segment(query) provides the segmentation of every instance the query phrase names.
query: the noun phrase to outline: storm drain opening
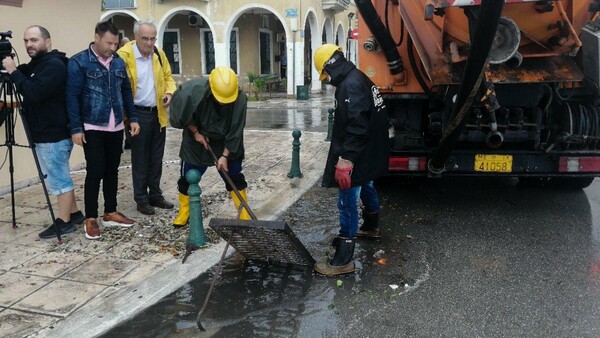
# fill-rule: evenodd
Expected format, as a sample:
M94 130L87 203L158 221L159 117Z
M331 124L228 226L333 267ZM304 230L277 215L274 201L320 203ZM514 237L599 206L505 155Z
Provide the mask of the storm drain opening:
M209 226L213 229L245 258L249 260L254 260L266 262L270 264L284 265L288 264L300 266L314 266L315 261L308 251L285 221L271 221L249 220L225 219L214 218L209 221Z

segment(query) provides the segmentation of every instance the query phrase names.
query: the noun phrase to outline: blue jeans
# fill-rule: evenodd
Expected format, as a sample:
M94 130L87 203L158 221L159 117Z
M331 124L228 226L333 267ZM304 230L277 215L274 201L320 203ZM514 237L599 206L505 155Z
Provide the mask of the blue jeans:
M48 191L53 195L59 195L74 190L73 182L70 173L69 159L73 146L72 139L65 139L58 142L48 143L35 143L35 149L39 162L42 173L46 175L46 180Z
M361 186L352 187L346 190L339 189L338 204L340 227L339 236L349 238L354 238L358 229L358 198L360 198L364 207L364 212L371 213L379 212L380 207L377 192L372 181L370 181Z

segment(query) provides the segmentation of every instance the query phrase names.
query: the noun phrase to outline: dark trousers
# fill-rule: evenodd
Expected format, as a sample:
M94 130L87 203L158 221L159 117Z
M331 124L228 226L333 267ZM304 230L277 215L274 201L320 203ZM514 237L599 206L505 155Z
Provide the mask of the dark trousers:
M198 170L202 178L208 167L206 166L197 165L181 160L180 177L178 181L178 191L184 195L188 195L189 184L185 177L188 171L193 169ZM242 162L238 160L228 160L228 173L233 183L238 190L242 190L247 188L247 182L243 173L242 172ZM230 192L233 191L233 187L231 187L221 172L219 170L219 174L223 180L226 186L226 190Z
M116 211L117 205L118 169L122 152L123 131L114 132L94 131L85 131L86 142L83 146L86 162L86 174L84 190L84 198L86 218L98 218L98 201L101 180L104 199L104 213L110 213Z
M162 166L166 137L166 128L161 128L158 119L157 112L137 110L139 120L140 130L139 134L131 138L131 148L132 176L134 192L134 198L137 203L144 203L162 197L162 191L160 188L160 182L162 174Z

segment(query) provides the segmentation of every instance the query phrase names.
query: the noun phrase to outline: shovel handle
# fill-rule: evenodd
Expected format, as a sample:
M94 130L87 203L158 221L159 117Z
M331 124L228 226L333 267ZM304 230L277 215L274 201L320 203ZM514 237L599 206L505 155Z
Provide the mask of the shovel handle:
M256 216L250 207L237 188L228 174L225 170L219 169L218 164L218 160L210 145L207 142L207 148L212 157L214 162L217 169L223 176L227 182L233 189L234 192L240 201L241 205L246 209L252 220L257 220Z

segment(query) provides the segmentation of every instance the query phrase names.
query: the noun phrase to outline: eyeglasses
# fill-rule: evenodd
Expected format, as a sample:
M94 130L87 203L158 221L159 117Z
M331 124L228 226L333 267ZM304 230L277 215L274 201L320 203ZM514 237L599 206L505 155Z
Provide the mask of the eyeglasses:
M156 37L141 37L141 40L145 42L153 42L153 44L156 40Z

